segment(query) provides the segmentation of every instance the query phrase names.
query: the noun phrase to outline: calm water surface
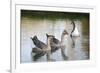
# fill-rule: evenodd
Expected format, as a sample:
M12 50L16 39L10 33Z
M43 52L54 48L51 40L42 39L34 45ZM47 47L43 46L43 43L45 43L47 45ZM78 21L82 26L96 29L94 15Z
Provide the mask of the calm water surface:
M70 34L73 28L72 24L71 26L71 21L68 19L58 19L54 20L44 19L38 19L34 18L22 17L21 22L21 63L25 63L34 62L32 58L31 52L33 47L35 47L35 46L30 38L30 37L34 37L32 36L37 35L38 38L46 44L46 33L54 35L57 39L61 40L61 34L64 29L66 29L68 32ZM88 29L90 28L87 27L88 23L87 20L83 19L84 20L76 20L75 23L77 28L78 28L80 35L81 36L77 38L73 38L73 39L75 43L75 47L73 48L72 49L72 44L73 42L70 36L68 35L65 40L67 41L66 44L66 53L69 58L67 59L70 60L85 60L89 59L89 33ZM52 54L52 58L56 60L57 61L63 61L63 59L61 55L61 51L60 49L58 50L54 53ZM44 56L43 56L36 61L40 62L43 61L43 62L47 61L46 56L45 54Z

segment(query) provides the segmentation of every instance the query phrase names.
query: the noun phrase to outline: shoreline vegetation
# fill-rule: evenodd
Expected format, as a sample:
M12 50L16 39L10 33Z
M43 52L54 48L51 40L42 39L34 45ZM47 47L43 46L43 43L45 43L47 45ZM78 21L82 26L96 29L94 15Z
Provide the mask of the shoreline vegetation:
M89 19L90 14L89 13L85 13L71 12L63 12L49 11L37 11L33 10L35 11L31 10L21 10L21 17L27 17L31 18L44 19L56 20L57 19L66 19L67 18L72 20L79 19L80 20L86 18L84 19Z

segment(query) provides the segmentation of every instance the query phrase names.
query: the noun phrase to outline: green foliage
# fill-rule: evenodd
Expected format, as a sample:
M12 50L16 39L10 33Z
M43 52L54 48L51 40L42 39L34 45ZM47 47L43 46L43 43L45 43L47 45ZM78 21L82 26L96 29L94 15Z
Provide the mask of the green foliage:
M80 20L85 18L89 19L89 13L83 13L69 12L61 12L47 11L39 11L25 10L21 10L21 17L26 17L40 19L48 19L52 20L61 19L72 19L70 20L80 19Z

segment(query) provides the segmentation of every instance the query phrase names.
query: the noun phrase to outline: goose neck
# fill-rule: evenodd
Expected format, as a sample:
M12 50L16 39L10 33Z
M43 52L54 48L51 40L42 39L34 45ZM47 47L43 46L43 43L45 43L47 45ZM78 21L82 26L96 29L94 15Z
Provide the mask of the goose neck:
M64 40L64 34L62 34L61 37L61 44Z
M73 23L73 28L71 33L73 33L75 29L76 25L75 27L75 23Z
M52 39L48 38L47 41L47 47L50 48L50 40Z

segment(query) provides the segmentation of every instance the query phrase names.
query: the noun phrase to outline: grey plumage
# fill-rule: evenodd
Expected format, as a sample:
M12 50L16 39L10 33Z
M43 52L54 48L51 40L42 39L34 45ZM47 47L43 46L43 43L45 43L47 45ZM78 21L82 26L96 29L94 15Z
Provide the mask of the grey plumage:
M33 55L34 60L36 60L41 57L45 55L46 52L42 51L42 49L47 47L47 45L38 39L37 36L33 36L35 37L31 38L33 42L36 47L32 48L32 52L35 53L36 53L34 57Z
M47 47L47 45L38 39L36 35L32 38L31 38L36 47L41 48L39 49L44 49L42 48Z
M52 35L53 39L50 41L51 47L51 53L52 53L58 50L60 48L54 45L56 45L60 43L60 41L59 40L55 38L56 37ZM50 36L52 36L47 34L46 33L47 38Z

